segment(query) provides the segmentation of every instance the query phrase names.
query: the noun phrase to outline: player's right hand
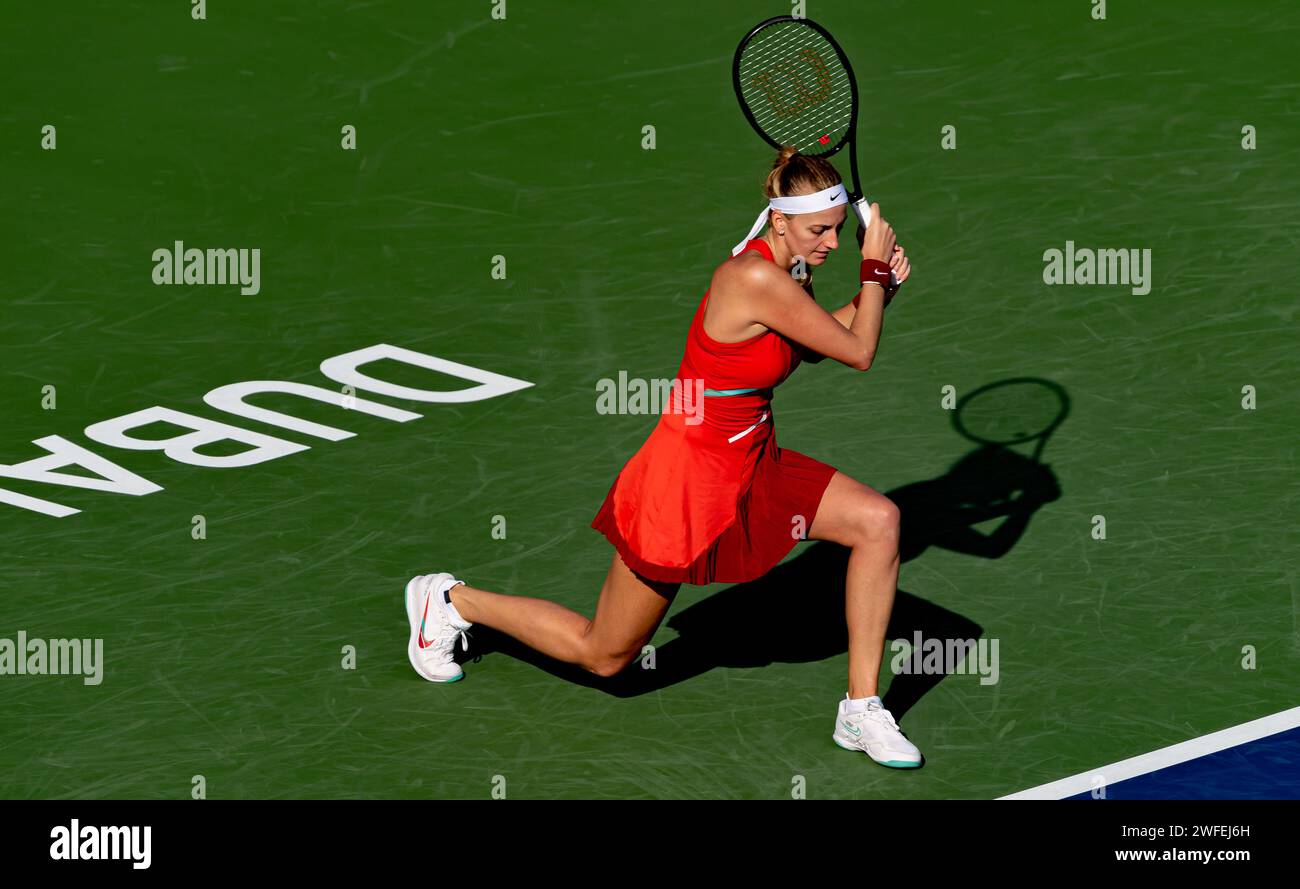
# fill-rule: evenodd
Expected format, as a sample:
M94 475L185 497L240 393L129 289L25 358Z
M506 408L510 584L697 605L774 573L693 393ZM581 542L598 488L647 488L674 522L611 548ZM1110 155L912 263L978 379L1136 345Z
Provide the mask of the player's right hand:
M881 215L878 203L871 203L872 221L865 233L860 226L857 235L861 249L862 259L875 259L886 263L893 257L896 239L894 232L888 221Z

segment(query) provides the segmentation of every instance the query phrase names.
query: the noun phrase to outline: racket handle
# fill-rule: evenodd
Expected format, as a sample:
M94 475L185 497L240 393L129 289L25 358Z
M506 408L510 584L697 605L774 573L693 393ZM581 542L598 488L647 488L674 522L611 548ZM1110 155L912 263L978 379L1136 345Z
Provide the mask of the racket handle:
M862 228L865 230L869 228L872 221L873 215L869 199L864 196L851 204Z
M852 202L851 205L864 231L868 229L873 218L870 200L864 196L856 201ZM890 274L891 280L891 287L897 287L899 282L896 275L891 268Z

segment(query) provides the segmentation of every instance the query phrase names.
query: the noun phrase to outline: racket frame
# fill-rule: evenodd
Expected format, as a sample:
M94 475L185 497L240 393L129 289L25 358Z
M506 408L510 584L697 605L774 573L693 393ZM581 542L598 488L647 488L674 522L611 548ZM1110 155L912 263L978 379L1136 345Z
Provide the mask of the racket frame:
M852 188L849 193L849 201L863 229L869 228L872 218L870 201L862 194L856 154L856 139L859 104L859 94L853 69L843 49L825 28L808 18L784 15L770 18L753 27L739 43L733 56L732 73L733 87L742 110L751 127L770 145L780 151L784 146L769 137L757 122L744 96L740 75L740 59L744 50L755 36L765 28L781 22L794 22L813 29L827 41L835 52L848 78L851 98L850 119L847 131L835 146L821 152L800 152L808 156L830 158L848 145Z

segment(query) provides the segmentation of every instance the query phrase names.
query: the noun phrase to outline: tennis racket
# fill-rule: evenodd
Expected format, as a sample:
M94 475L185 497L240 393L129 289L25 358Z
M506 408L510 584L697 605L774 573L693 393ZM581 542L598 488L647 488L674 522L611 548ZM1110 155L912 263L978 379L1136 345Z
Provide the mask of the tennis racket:
M850 163L852 187L848 197L863 230L871 226L871 202L862 194L856 156L857 86L849 61L840 46L823 27L805 18L781 15L758 24L741 40L733 60L733 85L742 110L755 131L776 150L792 144L802 155L831 157L847 146Z

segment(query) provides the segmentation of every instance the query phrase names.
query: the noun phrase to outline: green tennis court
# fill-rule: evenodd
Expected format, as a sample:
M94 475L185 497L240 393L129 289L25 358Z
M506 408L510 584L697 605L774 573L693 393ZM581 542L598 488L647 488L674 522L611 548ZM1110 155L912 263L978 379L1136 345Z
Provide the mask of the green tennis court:
M771 155L738 112L729 74L737 39L785 4L512 2L498 19L492 3L211 2L197 22L188 3L18 4L7 10L0 78L2 329L0 464L21 465L50 455L34 441L56 435L159 489L138 496L15 477L1 478L0 638L102 639L99 684L71 675L0 675L0 797L189 798L200 781L207 797L616 798L825 798L996 798L1296 707L1300 638L1296 248L1300 13L1289 1L1115 3L1096 21L1089 3L817 2L806 9L851 55L862 92L859 156L866 191L888 213L915 271L887 313L877 363L864 375L831 361L800 368L774 398L780 441L896 498L904 508L904 558L891 637L996 639L997 676L881 674L895 717L927 756L923 769L895 772L837 748L828 737L847 671L842 549L807 541L763 581L683 588L654 640L656 665L606 681L544 659L476 627L462 683L427 684L407 664L402 589L411 575L448 570L482 588L548 598L589 615L614 551L589 524L615 476L658 417L596 410L600 379L672 377L708 277L755 217ZM381 343L532 384L473 402L435 403L359 390L355 397L421 415L402 422L280 391L247 403L355 434L335 441L214 408L203 395L233 382L278 381L340 390L321 362ZM215 469L95 441L86 427L158 406L304 446L252 465ZM1045 380L1066 394L1070 412L1040 454L989 462L954 425L950 399L1015 377ZM259 250L259 283L156 284L155 253L180 243L198 249ZM1149 250L1149 291L1138 284L1046 284L1045 251ZM1060 491L1018 523L971 503L1022 486L1021 472ZM450 392L472 384L430 368L384 360L363 370L395 386ZM853 297L857 262L849 241L818 275L818 300L832 308ZM227 440L200 450L215 458L250 448ZM164 439L186 432L162 424L139 434ZM56 518L32 500L78 511Z

